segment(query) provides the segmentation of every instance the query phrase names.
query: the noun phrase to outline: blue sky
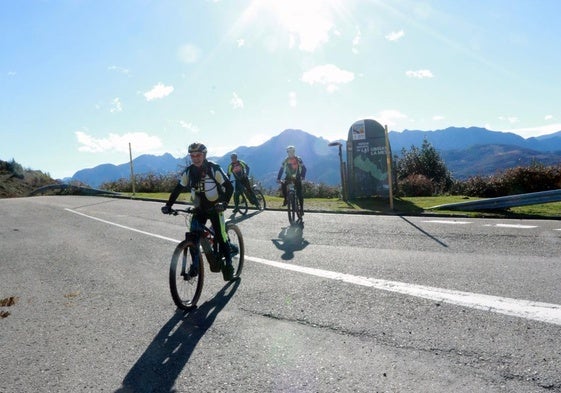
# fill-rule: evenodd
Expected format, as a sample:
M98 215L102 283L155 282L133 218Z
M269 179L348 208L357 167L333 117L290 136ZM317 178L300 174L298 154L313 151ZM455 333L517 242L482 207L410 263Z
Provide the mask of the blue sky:
M390 131L442 129L451 126L463 127L478 126L497 131L514 132L526 138L561 131L561 28L559 22L561 0L441 0L437 1L381 0L135 0L4 0L0 2L0 159L17 161L25 167L50 173L55 179L72 175L78 170L106 163L120 164L128 162L130 142L133 158L145 153L185 156L187 144L198 140L208 145L210 155L222 155L236 147L258 145L288 128L300 129L328 140L345 139L351 123L368 117L388 126Z

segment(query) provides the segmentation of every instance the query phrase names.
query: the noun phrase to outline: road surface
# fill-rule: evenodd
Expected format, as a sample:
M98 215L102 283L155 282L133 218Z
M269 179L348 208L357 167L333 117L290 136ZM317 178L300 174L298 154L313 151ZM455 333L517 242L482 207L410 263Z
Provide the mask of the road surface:
M325 214L306 213L304 230L289 228L286 213L275 211L253 212L237 222L245 237L247 258L241 280L226 284L220 274L208 274L198 310L188 313L176 311L168 291L168 265L174 246L182 239L185 227L183 218L160 214L160 203L96 197L46 196L0 200L0 299L14 299L16 304L0 307L0 392L431 392L561 392L561 222L550 220L513 220Z

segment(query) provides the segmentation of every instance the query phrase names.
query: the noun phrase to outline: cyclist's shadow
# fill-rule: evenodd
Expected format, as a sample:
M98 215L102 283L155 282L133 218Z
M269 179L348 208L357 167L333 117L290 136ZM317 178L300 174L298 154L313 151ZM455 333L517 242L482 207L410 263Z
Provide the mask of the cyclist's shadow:
M216 317L233 296L240 284L239 279L232 283L227 283L212 300L206 302L193 311L187 312L178 309L169 321L164 325L145 351L126 375L122 383L122 387L116 390L116 393L141 392L174 392L173 387L177 378L188 362L199 341L213 323Z
M280 250L284 251L284 254L280 257L284 260L289 260L294 258L294 252L303 250L309 243L308 241L303 238L303 224L296 224L288 227L283 228L279 234L277 239L272 239L273 244Z

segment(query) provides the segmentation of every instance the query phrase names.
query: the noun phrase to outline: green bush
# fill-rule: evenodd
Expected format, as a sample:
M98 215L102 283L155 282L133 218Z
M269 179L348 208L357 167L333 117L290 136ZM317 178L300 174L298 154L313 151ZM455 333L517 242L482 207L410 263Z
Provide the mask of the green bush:
M433 194L436 193L441 194L447 192L453 184L453 180L444 162L434 147L424 138L421 148L414 146L408 151L404 148L401 152L401 157L395 156L393 160L397 179L398 193L407 196L413 196L422 193L426 196L427 189L432 189ZM413 186L417 183L424 188L421 190L415 190ZM424 181L429 180L433 186L429 187ZM400 189L402 184L408 189ZM419 174L422 178L418 177Z
M434 185L432 181L425 176L420 174L412 174L405 178L398 181L398 188L399 192L405 196L432 196L434 193Z
M149 173L149 174L135 176L135 192L146 193L171 192L178 182L177 174L164 174L166 175ZM106 190L117 192L132 192L133 188L130 179L126 178L122 178L115 181L102 183L99 188Z
M488 177L474 176L462 182L456 182L452 188L451 193L458 195L462 195L488 198L519 194L552 190L561 188L561 164L554 166L547 166L535 163L527 167L521 167L511 168Z

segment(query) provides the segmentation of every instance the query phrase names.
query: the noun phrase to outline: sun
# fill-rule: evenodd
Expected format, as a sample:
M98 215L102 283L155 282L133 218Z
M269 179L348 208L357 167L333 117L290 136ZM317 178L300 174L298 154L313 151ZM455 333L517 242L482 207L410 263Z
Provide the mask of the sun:
M262 22L269 21L268 26L277 29L281 33L287 34L289 38L288 43L290 48L297 48L303 51L312 52L327 42L336 25L336 17L344 9L343 4L344 0L254 0L244 12L244 24L248 24L258 20Z

